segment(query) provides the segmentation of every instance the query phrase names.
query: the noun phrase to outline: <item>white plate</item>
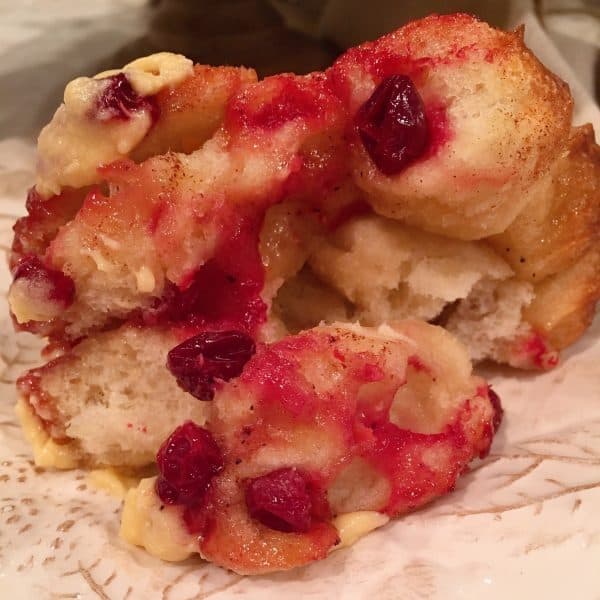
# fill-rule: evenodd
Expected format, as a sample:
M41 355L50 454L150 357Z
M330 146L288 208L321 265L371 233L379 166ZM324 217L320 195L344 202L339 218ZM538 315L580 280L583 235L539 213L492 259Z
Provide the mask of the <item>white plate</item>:
M35 361L39 342L27 334L14 335L8 317L0 322L0 598L96 598L107 599L162 598L166 600L189 598L264 598L269 592L287 597L408 599L531 598L589 600L600 598L600 398L600 319L554 371L539 375L504 372L500 369L487 373L503 400L507 415L489 457L460 480L457 491L425 509L390 524L348 549L337 552L324 562L286 574L245 579L193 559L177 566L160 562L118 540L119 501L87 487L84 472L42 472L35 468L13 414L15 377ZM14 204L3 202L5 209L0 217L0 245L9 245ZM8 271L3 263L0 275L0 312L5 315ZM21 179L18 164L13 171L0 173L0 185ZM4 143L0 149L16 157L20 146Z
M497 369L487 373L503 400L507 415L489 457L461 479L455 492L423 510L392 523L346 550L339 551L323 562L285 574L244 579L195 559L174 565L161 562L123 543L118 537L119 501L87 486L84 472L43 473L33 466L30 451L14 421L15 377L35 362L39 343L29 335L14 335L6 310L7 269L3 261L0 270L0 599L52 598L149 599L234 598L263 599L267 597L359 599L503 599L510 598L599 600L600 594L600 319L553 371L542 375L522 374ZM0 248L9 247L14 218L23 212L24 191L34 177L32 144L14 139L0 142ZM569 71L534 24L530 24L530 41L551 67L569 79ZM576 84L571 82L578 101L578 120L591 119L598 125L598 111Z

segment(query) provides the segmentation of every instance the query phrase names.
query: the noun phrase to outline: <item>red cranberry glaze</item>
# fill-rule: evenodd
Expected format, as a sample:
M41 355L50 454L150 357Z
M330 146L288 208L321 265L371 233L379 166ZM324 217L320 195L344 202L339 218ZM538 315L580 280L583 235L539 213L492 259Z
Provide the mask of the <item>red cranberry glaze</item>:
M28 192L26 202L27 216L19 218L13 227L14 235L10 260L10 268L14 269L21 258L32 254L43 255L52 240L61 226L65 224L74 217L81 205L84 194L79 190L65 189L60 195L56 195L43 199L33 186Z
M108 84L97 100L94 109L94 117L99 120L106 121L114 119L119 120L127 120L131 118L132 113L146 110L150 112L153 122L159 117L159 107L153 96L144 97L137 94L124 73L119 73L104 79Z
M547 370L556 366L559 362L558 353L552 350L545 339L541 334L535 332L527 338L519 349L519 353L523 354L529 362L531 362L536 368Z
M249 335L240 331L207 331L193 337L178 345L168 353L167 366L176 379L179 386L200 400L212 400L214 395L215 381L220 380L227 381L241 374L245 364L255 352L255 343Z
M286 338L268 348L261 348L241 376L241 384L251 384L256 391L258 400L254 407L254 414L261 417L262 423L268 422L270 414L287 415L290 420L290 427L299 422L320 423L322 427L330 428L332 434L350 440L353 454L362 458L389 481L391 492L388 503L381 510L391 515L408 510L452 489L461 470L474 455L487 452L495 429L490 414L489 423L482 423L475 447L469 439L472 434L465 429L463 419L468 417L472 411L470 399L466 399L446 428L439 433L419 433L404 429L390 421L390 408L396 393L406 382L403 371L392 372L385 366L382 355L341 350L333 336L320 338L309 334L301 334L292 338ZM342 372L336 394L330 397L318 397L299 369L303 353L325 353L329 350ZM414 354L408 361L409 367L424 376L435 377L435 372ZM360 395L363 385L377 380L376 397L372 394ZM430 457L444 448L438 467L431 464ZM487 398L487 387L483 394Z
M199 536L201 554L221 564L255 572L268 566L287 569L326 555L340 539L331 521L332 509L327 494L351 461L358 458L376 477L389 483L389 496L376 506L378 511L393 516L411 510L452 489L456 480L472 458L488 451L494 431L486 384L472 398L458 399L456 413L439 433L416 433L390 422L390 408L398 390L407 383L406 370L387 344L373 352L358 351L351 336L315 330L288 337L271 344L257 344L257 351L235 383L237 391L252 399L231 414L225 394L215 395L216 417L209 423L224 452L226 469L214 480L200 504L185 507L182 518L189 532ZM293 461L268 467L257 477L249 477L247 471L264 459L264 448L275 446L282 455L306 451L306 462ZM331 378L331 386L315 384L312 373ZM323 448L324 457L313 463L312 448ZM419 376L436 376L435 365L431 364ZM348 485L364 486L364 480L357 480ZM264 547L273 549L265 559Z
M250 125L264 129L275 129L290 121L298 119L315 119L318 115L319 110L312 93L308 93L300 88L292 79L286 80L277 96L260 108L255 114L246 116Z
M310 484L304 476L294 468L282 468L251 480L246 489L246 503L250 516L269 528L288 533L293 532L299 533L306 532L310 529L312 521L312 501L310 491Z
M142 321L150 325L167 322L185 329L184 338L203 330L241 330L253 333L266 319L267 307L260 295L264 284L264 269L258 247L258 239L261 223L257 218L243 218L227 230L227 237L217 249L214 256L189 277L188 281L179 287L170 284L157 307L143 314Z
M370 157L381 172L389 176L396 175L426 151L429 140L428 126L423 102L411 79L404 75L393 75L386 78L380 83L371 96L359 109L355 118L355 124L362 142Z
M160 474L156 484L156 491L162 502L166 504L177 504L190 505L195 504L202 498L209 486L212 478L222 470L224 466L223 456L211 433L207 430L189 421L176 429L162 445L157 455L157 463Z
M365 454L369 462L379 471L386 474L391 485L391 493L385 512L391 515L395 514L400 510L409 510L429 500L437 495L449 492L453 489L461 468L470 459L470 451L464 433L460 425L450 426L443 432L438 434L423 434L403 429L388 421L375 424L373 428L374 442ZM425 457L430 452L435 453L437 448L451 448L454 455L454 461L448 464L446 469L439 471L429 466Z
M14 271L13 276L14 281L21 279L25 279L33 286L38 286L44 289L47 294L48 301L58 304L66 309L72 304L75 296L75 286L73 280L61 271L47 267L37 256L29 256L22 259L17 265Z
M304 78L284 74L273 76L246 90L232 99L227 108L225 124L231 129L244 128L248 130L273 131L292 121L302 121L314 125L322 121L335 117L339 107L338 99L333 95L326 77L318 72Z

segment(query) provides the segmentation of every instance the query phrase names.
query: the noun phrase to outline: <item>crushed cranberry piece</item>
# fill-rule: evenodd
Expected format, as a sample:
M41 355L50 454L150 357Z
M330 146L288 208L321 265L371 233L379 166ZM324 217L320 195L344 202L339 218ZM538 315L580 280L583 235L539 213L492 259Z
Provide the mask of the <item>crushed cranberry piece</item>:
M222 454L210 432L192 422L188 421L176 429L162 445L157 455L157 463L160 474L156 484L156 491L162 502L166 504L177 504L190 505L198 502L209 487L211 479L223 469L224 465Z
M195 506L187 506L183 513L183 520L189 533L205 537L212 521L210 511L207 511L205 505L201 507Z
M246 363L255 352L255 343L249 335L241 331L206 331L187 340L174 348L168 353L167 366L176 379L179 386L200 400L212 400L214 395L215 381L220 380L227 381L240 375Z
M37 256L29 256L22 259L17 265L14 271L13 276L14 281L21 279L25 279L31 286L42 288L47 296L48 301L59 304L65 309L72 304L75 296L75 286L73 280L61 271L47 267Z
M490 387L488 389L488 396L494 410L493 424L494 432L498 431L500 425L503 419L504 411L502 407L500 398L496 392Z
M251 480L246 489L246 503L250 516L269 528L284 532L305 532L310 529L312 520L312 503L309 485L305 477L294 468L282 468Z
M358 111L355 120L357 131L367 152L380 171L389 176L397 174L425 152L429 141L428 126L423 102L411 79L404 75L394 75L384 79Z
M137 94L124 73L119 73L105 79L109 83L98 98L95 106L94 117L102 121L107 121L112 119L123 120L128 120L134 112L148 110L155 121L158 116L158 105L152 96L144 97Z

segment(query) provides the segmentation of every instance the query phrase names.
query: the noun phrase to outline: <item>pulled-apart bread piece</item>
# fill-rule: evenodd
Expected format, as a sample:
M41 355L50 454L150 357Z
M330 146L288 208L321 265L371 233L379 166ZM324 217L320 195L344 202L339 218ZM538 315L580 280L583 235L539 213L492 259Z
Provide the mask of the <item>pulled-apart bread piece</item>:
M600 212L600 163L591 125L571 130L571 99L567 87L544 67L523 44L522 31L501 32L465 14L428 17L345 53L328 70L304 76L281 74L258 81L252 69L196 66L182 56L163 53L135 61L120 70L77 80L67 86L65 101L40 137L38 179L27 200L28 215L16 223L11 259L10 309L17 327L47 337L66 354L20 381L27 415L37 417L50 441L74 448L80 463L133 465L149 460L165 430L153 429L140 445L121 435L129 423L140 423L168 396L182 412L206 413L169 380L129 395L93 364L96 354L107 372L120 372L119 352L127 353L130 376L147 368L158 381L173 347L202 333L238 331L257 342L271 342L321 322L356 321L372 326L413 316L441 324L465 342L474 360L491 359L521 368L544 369L557 364L559 350L574 342L588 328L600 293L598 223ZM169 363L168 368L184 389L203 396L204 391ZM105 449L97 430L88 436L88 411L104 423ZM81 370L81 384L71 375L71 366Z
M26 434L32 443L37 465L64 468L108 465L137 468L153 462L156 450L176 425L189 418L203 425L207 412L207 406L180 388L166 367L166 355L179 341L169 330L125 326L86 339L72 349L20 378L17 385L20 396L19 416Z
M50 289L45 315L38 310L30 329L74 339L106 325L113 319L128 319L134 310L148 309L193 286L205 287L208 279L220 280L210 291L214 296L219 286L228 294L241 285L253 289L251 302L258 303L264 276L257 248L260 226L266 209L282 199L283 195L323 168L319 165L302 167L301 154L310 151L323 132L331 133L340 117L339 100L329 91L326 79L321 73L303 77L281 75L247 87L227 103L223 126L201 148L189 155L170 153L150 158L138 165L125 159L97 169L104 185L84 193L83 203L72 219L62 225L44 249L44 263L29 273L16 267L14 284L10 294L11 307L18 323L29 323L31 310L26 301L30 288L35 288L37 278L52 278L55 271L65 272L77 293L56 299ZM238 316L250 321L244 325L254 330L265 319L264 310L256 307L257 315ZM20 237L36 237L36 233L21 232L15 243L18 249L24 245ZM30 203L46 205L47 200L34 195ZM298 110L285 103L298 102ZM21 259L27 264L31 257Z
M56 112L51 122L41 132L38 142L39 159L36 185L37 191L45 197L59 194L64 187L79 188L102 182L102 174L97 170L100 166L129 156L138 160L169 151L191 152L212 136L222 121L226 101L245 84L256 82L256 73L250 69L227 67L194 66L192 61L182 56L164 52L132 61L121 70L106 71L92 78L80 77L69 83L65 90L63 103Z
M472 375L467 351L443 329L410 319L377 329L341 324L318 327L269 345L259 345L239 376L216 390L205 429L190 421L177 428L157 453L159 478L142 481L137 489L130 490L125 501L121 532L125 539L167 560L182 560L194 552L212 562L243 574L255 574L294 568L325 557L339 545L353 541L345 528L353 519L364 533L451 490L471 459L486 454L503 415L497 397L481 379Z
M550 307L532 313L529 321L524 316L539 290L533 284L516 276L512 268L488 245L480 242L457 240L425 232L379 216L370 215L351 219L332 234L314 242L305 267L284 283L275 300L275 310L291 330L298 330L316 325L321 321L356 320L367 325L413 317L443 324L468 346L473 360L489 358L521 368L547 368L555 365L558 357L555 347L539 334L545 327L534 327ZM590 271L586 278L596 291L594 276ZM578 284L576 290L590 289ZM580 314L580 302L575 313Z
M502 233L477 241L465 241L432 234L380 216L366 215L351 218L326 235L316 235L306 255L304 266L282 284L274 303L276 312L292 331L313 326L320 321L356 319L368 325L411 316L440 323L458 336L467 346L474 360L490 359L524 369L546 369L558 364L558 352L572 343L590 326L600 294L600 149L595 142L592 126L586 125L572 130L567 143L547 172L531 186L527 194L525 207Z
M382 217L372 215L351 220L322 241L309 258L308 265L321 280L328 282L357 307L356 318L368 325L411 316L426 320L435 319L447 304L466 297L474 286L482 279L497 281L509 278L513 271L492 249L474 242L465 242L428 233Z
M537 284L549 276L569 268L589 250L597 246L600 227L599 191L600 185L600 149L594 139L594 132L591 124L572 129L568 140L548 172L533 185L528 192L525 206L514 221L503 232L489 238L489 242L509 264L519 278Z

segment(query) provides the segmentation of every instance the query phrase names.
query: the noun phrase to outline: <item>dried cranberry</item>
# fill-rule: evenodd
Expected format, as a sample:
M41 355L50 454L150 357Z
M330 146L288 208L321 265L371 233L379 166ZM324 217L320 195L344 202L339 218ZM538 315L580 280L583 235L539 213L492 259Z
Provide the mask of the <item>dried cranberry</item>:
M75 286L73 280L61 271L47 267L37 256L29 256L22 259L17 265L14 271L13 276L14 281L21 279L25 279L32 288L41 289L49 301L60 305L65 309L73 303L75 295Z
M494 410L493 425L494 431L498 431L498 429L503 419L504 411L501 405L501 401L497 393L490 387L488 389L488 396Z
M157 462L160 475L156 484L156 490L161 500L166 504L180 504L189 505L198 502L206 491L212 478L222 470L224 465L222 454L210 432L189 421L177 428L163 444L157 455Z
M255 352L255 343L249 335L240 331L207 331L187 340L174 348L168 353L167 366L176 379L180 387L200 400L211 400L214 395L215 380L227 381L241 374L245 364Z
M144 97L137 94L124 73L119 73L104 79L109 82L96 101L94 117L102 121L114 119L123 120L128 120L134 112L144 110L149 110L154 120L157 116L158 106L153 97Z
M282 468L251 480L246 489L246 503L250 516L269 528L284 532L305 532L309 530L311 525L312 503L309 485L305 477L294 468Z
M403 75L394 75L384 79L357 112L355 123L360 137L369 155L380 171L387 175L396 175L414 160L423 154L428 144L429 138L428 127L423 102L411 79Z

